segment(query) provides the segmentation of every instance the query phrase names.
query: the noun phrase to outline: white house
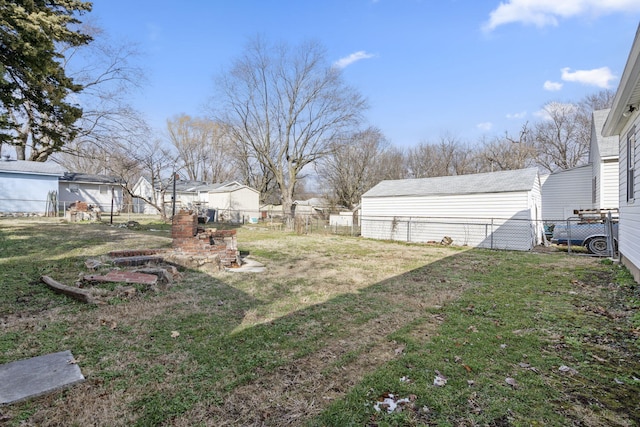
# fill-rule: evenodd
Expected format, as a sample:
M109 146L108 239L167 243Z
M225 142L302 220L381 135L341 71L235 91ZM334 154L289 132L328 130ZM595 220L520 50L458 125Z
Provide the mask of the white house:
M453 244L498 249L529 250L541 242L543 233L541 217L541 187L537 168L432 178L381 181L361 197L361 233L363 237L418 242L440 241L445 237L452 238Z
M141 176L133 187L132 192L134 196L134 212L148 214L158 214L158 210L154 207L143 200L144 199L154 202L157 206L162 207L168 212L173 208L174 187L173 182L169 179L164 180L153 188L148 178ZM202 181L183 180L179 179L175 183L175 205L177 210L182 209L191 209L195 207L201 207L205 208L208 202L208 198L207 194L209 190L217 188L220 184L208 184Z
M207 191L207 207L216 211L216 220L221 221L244 222L257 222L260 215L260 192L248 186L241 184L235 181L219 184L212 184Z
M619 157L618 136L610 136L606 137L602 135L602 130L610 109L605 110L598 110L593 112L592 120L591 141L589 155L589 162L592 166L592 175L591 180L593 209L606 210L614 210L619 208Z
M49 163L15 160L10 160L7 156L0 158L0 212L23 213L36 213L41 214L53 212L55 208L55 202L58 190L58 180L65 172L64 168L54 163Z
M627 266L634 276L635 280L640 282L640 165L640 26L636 33L611 109L605 122L602 133L605 137L618 136L619 170L619 237L618 246L622 263Z
M547 223L561 223L574 216L574 210L587 209L592 209L593 204L592 180L594 167L590 164L582 166L549 174L542 178L542 218Z
M111 176L76 173L72 173L66 172L59 180L58 204L62 210L66 209L70 204L78 201L82 201L97 207L103 212L110 212L113 206L113 212L118 212L122 209L123 197L121 182L119 178Z

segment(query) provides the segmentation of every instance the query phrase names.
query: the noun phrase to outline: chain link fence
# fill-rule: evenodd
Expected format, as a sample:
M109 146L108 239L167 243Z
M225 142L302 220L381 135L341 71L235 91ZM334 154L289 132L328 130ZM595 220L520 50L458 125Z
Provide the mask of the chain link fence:
M618 220L609 216L594 218L577 217L552 221L539 221L523 218L472 218L384 217L359 217L355 214L309 214L285 215L280 210L262 211L223 209L211 209L204 205L184 205L176 204L176 211L184 208L197 211L200 223L234 225L254 225L271 229L302 234L322 233L418 243L432 243L503 250L531 250L538 246L554 246L569 253L617 258ZM95 204L88 206L101 213L102 220L109 218L116 221L128 221L132 218L161 218L160 212L154 209L151 215L138 214L135 204ZM43 216L64 217L75 202L58 202L56 206L42 200L27 201L35 208L32 212L2 212L3 200L0 198L0 216L20 217L29 216ZM172 214L172 204L165 203L165 216L170 219Z

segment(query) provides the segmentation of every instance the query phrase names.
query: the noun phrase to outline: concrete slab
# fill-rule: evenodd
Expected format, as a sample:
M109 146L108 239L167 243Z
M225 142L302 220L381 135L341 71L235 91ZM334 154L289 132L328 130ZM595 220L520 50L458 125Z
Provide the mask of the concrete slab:
M5 405L45 394L84 381L84 378L70 351L66 350L61 352L31 358L0 365L0 405Z
M254 273L261 273L266 271L266 267L262 264L254 260L247 258L242 258L242 264L240 267L232 268L227 268L224 270L228 272L245 273L249 272Z

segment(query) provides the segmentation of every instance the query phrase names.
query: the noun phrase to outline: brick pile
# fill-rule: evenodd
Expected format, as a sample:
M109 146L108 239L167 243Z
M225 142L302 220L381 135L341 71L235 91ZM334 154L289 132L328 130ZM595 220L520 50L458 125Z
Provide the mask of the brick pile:
M172 226L172 246L174 251L184 256L191 256L193 261L197 264L218 263L225 267L232 267L240 265L239 252L237 248L236 230L206 230L198 226L197 215L190 211L181 211L174 216Z

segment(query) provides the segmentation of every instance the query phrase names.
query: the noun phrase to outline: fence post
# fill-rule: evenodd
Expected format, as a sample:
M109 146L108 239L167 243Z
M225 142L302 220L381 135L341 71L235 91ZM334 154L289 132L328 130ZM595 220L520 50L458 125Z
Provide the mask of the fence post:
M495 219L491 218L490 229L490 246L493 251L494 248L494 220Z
M571 231L570 218L568 218L567 221L567 246L568 252L570 255L571 251Z
M407 241L408 243L411 242L411 218L410 216L407 222Z

